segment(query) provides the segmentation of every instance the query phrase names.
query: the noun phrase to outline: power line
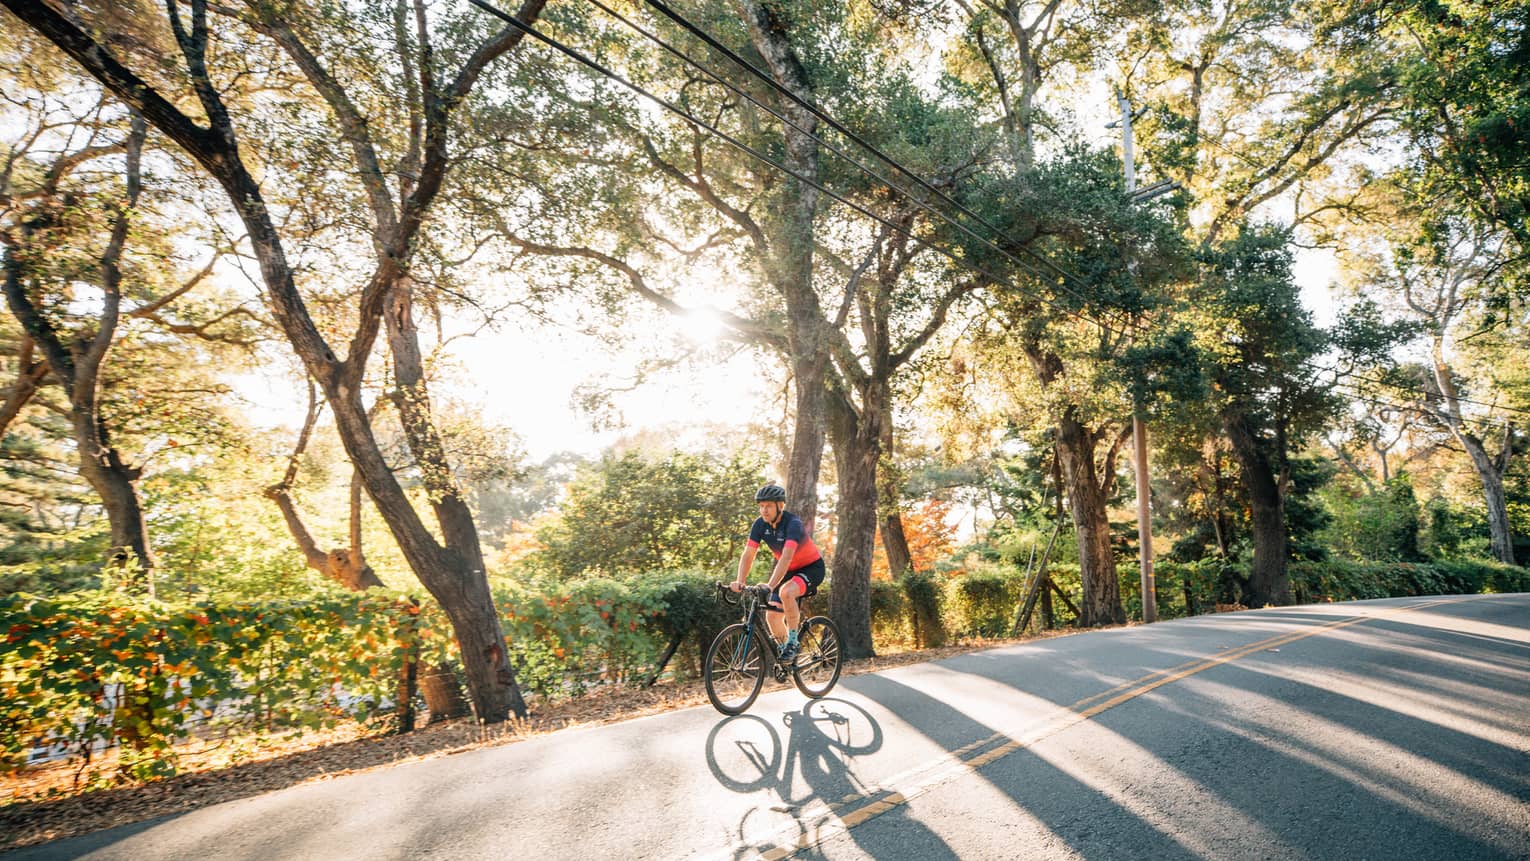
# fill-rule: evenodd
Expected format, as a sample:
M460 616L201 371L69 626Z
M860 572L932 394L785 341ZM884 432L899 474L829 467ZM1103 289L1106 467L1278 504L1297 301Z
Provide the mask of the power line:
M1417 396L1422 400L1431 398L1446 399L1445 395L1424 389L1413 388L1403 384L1352 373L1343 375L1360 381L1388 387L1399 392ZM1530 415L1530 409L1479 401L1457 395L1451 399L1461 404L1465 404L1512 413ZM1338 369L1311 364L1312 369L1338 374ZM1357 390L1361 388L1355 384L1336 379L1335 386L1348 386ZM1391 404L1400 409L1417 409L1417 407Z
M797 94L660 0L643 0L651 7L775 90L802 107L882 161L1000 237L1013 240L1001 229L948 195L841 123L813 102ZM922 208L988 246L1018 265L1023 265L1010 252L918 199L891 181L725 79L651 32L605 5L601 0L588 1L721 84L838 155L878 181L907 196ZM1015 243L1022 251L1041 262L1065 280L1057 285L1082 302L1089 302L1084 296L1066 286L1067 279L1080 283L1082 279L1026 246ZM1395 383L1348 374L1354 378L1391 387L1400 391L1428 396L1427 392L1408 388ZM1528 410L1485 403L1457 396L1455 400L1460 403L1530 414ZM1260 170L1268 168L1208 137L1208 142ZM1338 370L1304 362L1309 368L1337 374ZM1144 332L1149 328L1132 319L1130 327ZM1034 270L1024 267L1034 275Z
M896 161L859 135L839 122L813 102L791 91L773 77L750 62L675 11L661 0L643 0L650 6L765 83L814 115L886 164L907 176L920 186L1001 237L1008 238L1005 232ZM1054 262L1024 245L1017 243L1021 251L1034 258L1063 278L1078 281L1083 280L1063 269ZM962 227L953 221L945 219L955 226ZM993 245L991 240L979 239ZM1074 293L1082 301L1088 301Z
M588 0L591 4L701 72L709 78L763 110L854 166L867 175L910 200L918 207L972 237L1027 271L1040 276L1006 249L987 237L982 236L916 196L863 162L796 122L777 109L763 102L654 33L598 0ZM951 204L1003 238L1008 238L1004 232L927 182L914 172L851 133L844 132L886 163ZM1062 280L1057 286L1087 305L1089 301L1083 294L1067 286L1068 279L1081 284L1083 279L1017 242L1019 248L1057 273ZM683 26L714 44L710 37L687 21ZM795 99L791 92L767 76L766 82ZM843 128L840 124L814 109L831 127ZM765 73L739 59L756 76ZM685 20L666 8L665 14L677 21Z
M547 35L532 25L524 23L482 0L468 0L473 4L574 60L668 110L697 127L711 133L758 160L817 190L866 217L982 276L995 284L1008 286L1025 293L1007 280L963 258L956 253L918 236L806 176L773 160L755 148L658 95L653 93L577 50ZM1038 300L1065 314L1115 335L1123 337L1126 333L1039 295ZM1016 265L1044 283L1047 279L1029 265L1016 260Z

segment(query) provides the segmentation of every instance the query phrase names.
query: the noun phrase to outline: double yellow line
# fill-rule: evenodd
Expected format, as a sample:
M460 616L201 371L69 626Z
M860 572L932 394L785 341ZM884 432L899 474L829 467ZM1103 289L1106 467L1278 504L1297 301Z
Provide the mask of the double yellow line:
M1274 636L1207 657L1195 659L1175 667L1154 672L1077 701L1017 738L999 732L967 745L939 759L890 779L883 787L848 796L827 806L824 812L836 817L811 832L753 848L764 861L779 861L843 833L904 804L953 777L976 770L1158 688L1255 653L1365 622L1419 609L1466 600L1470 596L1439 599L1385 610L1374 614L1346 618L1294 632ZM854 808L843 814L838 813L849 806Z

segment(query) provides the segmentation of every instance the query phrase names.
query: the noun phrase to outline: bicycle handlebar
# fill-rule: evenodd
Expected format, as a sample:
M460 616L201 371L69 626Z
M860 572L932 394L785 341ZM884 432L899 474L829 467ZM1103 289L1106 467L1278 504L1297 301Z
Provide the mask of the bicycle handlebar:
M741 596L746 593L752 594L758 599L767 598L771 590L769 586L762 584L745 586L737 595ZM740 603L739 599L729 598L733 593L729 583L715 581L714 586L721 593L724 602L733 605Z

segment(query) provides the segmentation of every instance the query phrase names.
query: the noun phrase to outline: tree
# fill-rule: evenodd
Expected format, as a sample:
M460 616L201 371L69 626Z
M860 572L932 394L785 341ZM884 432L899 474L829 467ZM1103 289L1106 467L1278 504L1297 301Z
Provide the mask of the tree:
M1233 238L1205 249L1202 273L1185 320L1195 334L1201 365L1212 386L1216 417L1238 461L1249 504L1253 562L1244 603L1254 607L1292 603L1287 565L1290 553L1286 505L1295 487L1293 457L1336 414L1340 404L1313 364L1331 344L1328 334L1314 325L1310 314L1301 304L1298 288L1293 279L1289 232L1283 229L1247 226Z
M780 358L764 372L790 380L795 396L793 439L786 477L790 507L810 522L815 511L825 428L833 443L839 489L831 612L841 626L848 656L870 655L869 564L878 521L892 522L879 502L878 468L891 444L894 378L944 324L953 307L979 283L920 260L928 247L913 236L932 233L924 191L909 192L910 178L891 188L847 160L818 152L828 128L801 101L817 100L861 136L898 153L937 186L948 187L975 164L987 141L961 114L923 97L904 69L879 53L874 32L841 9L793 3L747 4L743 33L725 17L706 17L700 25L747 44L772 85L765 88L741 70L703 72L635 42L624 54L634 71L673 85L675 103L752 148L780 159L780 168L742 154L697 125L669 125L616 99L597 108L609 132L579 139L561 159L599 170L611 183L597 186L548 177L558 191L572 190L583 205L549 194L541 205L555 220L528 211L503 228L513 247L613 281L681 319L697 309L685 299L687 274L708 264L752 276L736 308L715 315L738 338ZM864 210L855 215L820 205L820 184ZM847 43L864 48L864 56L835 47Z
M1013 279L996 287L981 335L983 373L996 375L1012 421L1019 426L1049 425L1077 542L1084 590L1081 624L1094 625L1124 622L1107 508L1116 487L1117 458L1131 431L1132 383L1126 358L1150 331L1134 323L1151 309L1163 306L1184 274L1184 249L1174 224L1159 213L1134 207L1122 190L1118 166L1106 154L1077 151L1024 175L996 179L981 195L994 210L990 217L1012 241L1011 258L1028 251L1042 256L1047 265L1022 266L1008 260L990 262ZM1035 239L1034 248L1019 243L1027 236Z
M1358 5L1336 34L1347 39L1376 39L1400 57L1400 127L1409 142L1413 183L1419 199L1450 198L1461 202L1478 222L1509 234L1521 248L1530 244L1530 110L1530 9L1523 4L1426 0L1385 0Z
M655 458L634 451L620 456L608 455L583 470L570 485L557 519L538 533L546 548L538 557L564 578L588 575L643 575L672 570L723 571L736 560L742 546L741 536L754 516L753 492L766 481L759 463L740 454L726 460L674 452Z
M310 375L322 386L349 456L416 575L447 612L461 647L471 695L479 720L494 722L525 712L485 576L482 552L470 509L453 481L432 421L413 309L417 286L409 267L424 225L450 171L452 122L492 62L518 46L524 31L511 25L485 37L467 36L477 21L443 29L449 39L437 46L424 4L415 3L412 29L402 2L381 22L349 20L347 10L328 7L306 10L257 5L211 19L204 0L190 3L188 22L177 4L166 7L168 31L183 66L170 76L143 62L135 72L112 44L99 42L82 23L37 0L5 0L11 12L50 41L186 152L219 183L247 232L275 319ZM373 253L373 268L356 301L358 320L343 360L316 325L287 256L280 229L238 131L243 121L247 138L257 127L240 95L241 76L222 64L237 64L246 51L213 49L252 42L256 34L278 47L328 107L331 125L307 153L317 166L329 159L331 134L346 142L370 221L366 237ZM376 338L385 328L392 357L397 406L408 442L423 469L440 538L426 526L380 452L361 397L361 382ZM354 34L379 32L373 23L384 23L384 38L326 62L326 53L311 37L340 31L349 50L360 47ZM368 61L386 56L393 65L385 77L347 68L346 60ZM384 79L402 84L373 91L378 103L358 100L359 88ZM527 0L517 19L528 23L539 16L544 0ZM203 122L177 105L197 105ZM454 74L439 75L446 61L457 64ZM295 117L302 115L299 101L288 101ZM354 87L348 90L345 75L356 71ZM383 164L393 164L394 188ZM97 22L109 32L114 21Z
M8 306L32 341L41 348L51 372L59 379L67 393L81 473L103 501L111 524L110 566L138 569L137 581L152 589L148 574L152 561L136 485L140 472L127 464L112 441L101 409L101 370L116 333L121 307L122 256L128 237L131 210L138 204L141 182L140 168L147 125L135 114L125 144L125 191L120 199L107 201L103 207L110 226L105 248L87 255L96 277L73 267L81 262L70 253L76 243L88 248L91 242L67 235L80 226L70 224L70 200L45 192L38 206L21 216L18 235L6 237L4 292ZM85 279L102 292L102 306L92 326L70 331L44 305L42 281L51 278L65 283Z
M1197 0L1156 5L1151 13L1132 18L1114 61L1119 88L1144 114L1134 125L1146 171L1179 182L1188 197L1191 232L1209 242L1250 219L1267 218L1276 210L1292 228L1313 228L1320 234L1323 219L1352 208L1364 185L1355 157L1383 141L1396 114L1395 91L1399 73L1394 55L1374 39L1339 40L1330 36L1346 20L1351 4L1294 3L1266 0L1223 7Z
M1504 479L1524 434L1492 400L1503 395L1513 402L1515 382L1524 387L1523 372L1516 373L1510 355L1523 348L1522 328L1513 313L1501 315L1495 296L1504 276L1523 263L1506 233L1455 219L1442 219L1426 225L1425 235L1414 243L1397 248L1392 257L1395 271L1384 283L1400 296L1409 313L1421 324L1428 342L1428 361L1406 376L1415 391L1421 386L1425 395L1408 400L1421 417L1449 433L1466 453L1481 484L1486 507L1493 556L1506 564L1514 564L1513 542L1504 492Z

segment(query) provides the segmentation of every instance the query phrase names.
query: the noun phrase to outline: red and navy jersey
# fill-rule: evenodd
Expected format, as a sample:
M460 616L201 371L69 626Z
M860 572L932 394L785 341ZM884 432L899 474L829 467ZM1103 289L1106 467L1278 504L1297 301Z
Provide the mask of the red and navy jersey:
M788 567L788 572L795 571L820 559L821 554L812 541L802 520L797 515L785 510L773 528L762 518L757 518L751 528L747 546L752 548L764 543L778 560L788 542L796 542L796 547Z

